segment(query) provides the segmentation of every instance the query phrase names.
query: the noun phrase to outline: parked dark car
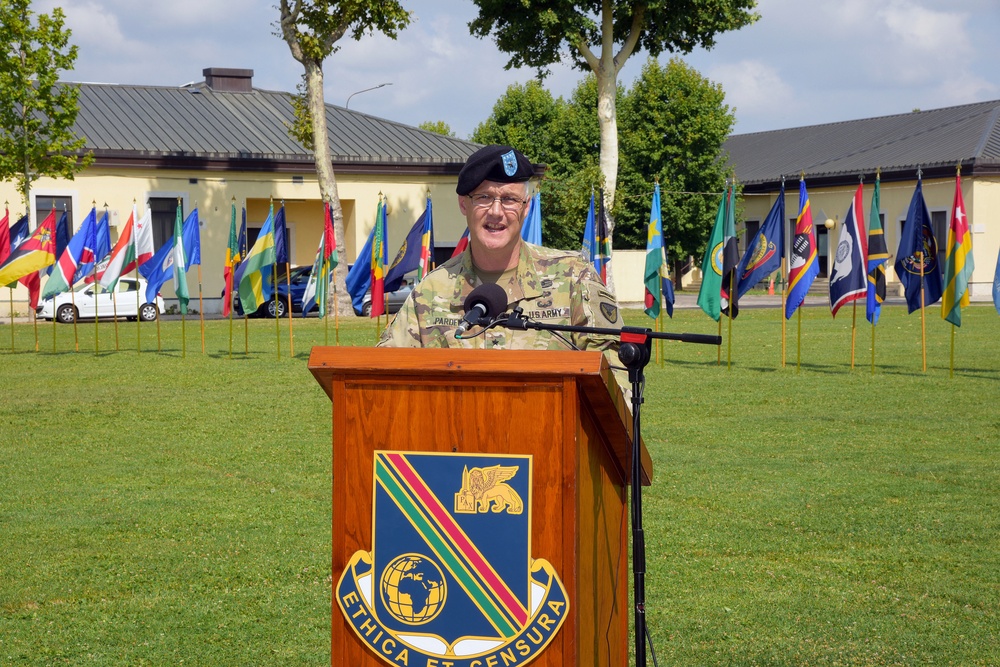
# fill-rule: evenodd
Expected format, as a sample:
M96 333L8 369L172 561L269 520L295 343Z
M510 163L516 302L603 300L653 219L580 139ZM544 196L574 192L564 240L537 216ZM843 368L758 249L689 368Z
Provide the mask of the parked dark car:
M276 317L286 317L289 288L289 281L291 285L292 313L300 313L302 309L302 300L312 269L311 265L291 268L290 282L286 277L284 269L278 272L277 300L273 297L254 312L250 317ZM386 294L386 304L389 313L394 313L398 311L412 290L413 277L411 275L398 290ZM370 291L365 294L361 310L355 309L355 314L359 316L371 316L371 295ZM233 308L236 315L242 317L243 311L238 295L234 288L234 301ZM309 312L317 311L317 306L313 306Z
M279 270L277 281L277 301L273 293L271 299L257 309L250 317L275 317L276 311L279 318L285 316L287 310L289 287L289 281L291 286L292 306L293 312L301 312L302 306L302 299L312 268L311 266L292 267L289 280L284 269ZM234 314L241 317L244 315L237 289L234 285L233 304ZM316 309L315 305L311 311Z

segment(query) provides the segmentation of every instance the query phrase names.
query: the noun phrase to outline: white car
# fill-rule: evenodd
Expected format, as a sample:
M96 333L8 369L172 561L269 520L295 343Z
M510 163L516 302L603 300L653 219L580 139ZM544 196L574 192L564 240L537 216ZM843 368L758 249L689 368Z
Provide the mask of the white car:
M76 287L73 296L68 291L43 300L36 309L36 313L39 318L50 320L55 316L56 320L63 323L71 323L78 319L90 318L111 319L117 314L118 318L138 319L142 321L155 321L158 315L165 313L164 300L157 294L155 304L146 301L146 280L130 278L121 278L114 289L114 303L111 292L106 290L98 284L82 285ZM138 304L136 294L137 284L139 293Z

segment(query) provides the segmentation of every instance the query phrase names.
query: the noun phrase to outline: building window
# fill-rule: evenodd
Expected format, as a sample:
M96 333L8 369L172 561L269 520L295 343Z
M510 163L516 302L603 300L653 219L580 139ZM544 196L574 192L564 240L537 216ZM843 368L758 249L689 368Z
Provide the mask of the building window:
M73 200L71 196L55 195L40 195L35 197L35 207L33 223L35 227L43 221L49 215L51 211L55 210L56 214L56 223L60 220L62 213L65 211L67 215L68 230L71 237L75 230L74 223L74 219Z

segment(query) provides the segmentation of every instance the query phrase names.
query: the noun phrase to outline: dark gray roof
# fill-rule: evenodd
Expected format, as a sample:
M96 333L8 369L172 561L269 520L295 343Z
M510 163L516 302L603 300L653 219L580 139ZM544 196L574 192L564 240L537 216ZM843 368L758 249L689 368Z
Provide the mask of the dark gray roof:
M286 125L294 119L289 93L253 89L249 92L227 92L215 90L203 83L180 87L169 87L81 83L80 90L76 133L86 139L86 146L98 158L148 158L160 162L174 158L208 161L244 161L271 164L276 162L309 165L313 155L289 136ZM437 168L459 166L479 145L328 104L326 113L334 165L356 164Z
M796 178L803 171L808 179L825 181L830 184L857 181L859 175L871 176L880 167L884 179L913 178L918 167L928 176L936 172L954 173L955 165L962 163L964 173L997 173L1000 169L1000 101L991 101L932 110L773 131L733 135L723 144L739 181L747 185L770 186L780 181L782 175Z

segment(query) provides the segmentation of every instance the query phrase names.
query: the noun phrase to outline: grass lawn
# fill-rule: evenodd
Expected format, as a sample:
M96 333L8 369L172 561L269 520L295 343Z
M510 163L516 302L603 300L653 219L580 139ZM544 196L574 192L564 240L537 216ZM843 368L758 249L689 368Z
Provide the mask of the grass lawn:
M654 460L654 484L643 494L649 565L647 579L649 624L660 665L998 665L1000 656L1000 319L990 305L967 307L955 341L955 377L949 377L950 330L933 307L927 314L927 373L921 371L920 317L899 307L885 307L877 330L875 374L871 370L871 328L859 317L855 369L850 368L851 311L847 308L834 321L823 307L803 309L801 365L796 369L796 318L787 323L787 365L782 369L779 311L744 309L733 326L730 368L726 341L719 367L715 348L665 342L665 362L648 367L643 433ZM162 321L159 354L155 324L142 324L142 354L136 352L136 323L119 323L119 352L112 324L100 324L100 353L94 354L94 323L78 325L79 353L70 326L52 324L39 324L39 354L30 324L15 324L15 353L10 353L10 326L0 325L0 378L6 392L0 407L0 665L329 665L331 473L329 401L304 365L310 348L325 340L322 322L295 319L295 357L289 356L287 320L281 323L281 359L274 353L275 322L250 321L250 355L244 357L242 321L235 326L233 359L228 358L229 323L206 322L206 354L202 354L197 318L187 319L185 357L181 357L180 321ZM715 334L717 325L698 311L682 310L667 330ZM341 325L341 345L373 345L375 323L350 321ZM633 310L628 323L645 325L651 321Z

